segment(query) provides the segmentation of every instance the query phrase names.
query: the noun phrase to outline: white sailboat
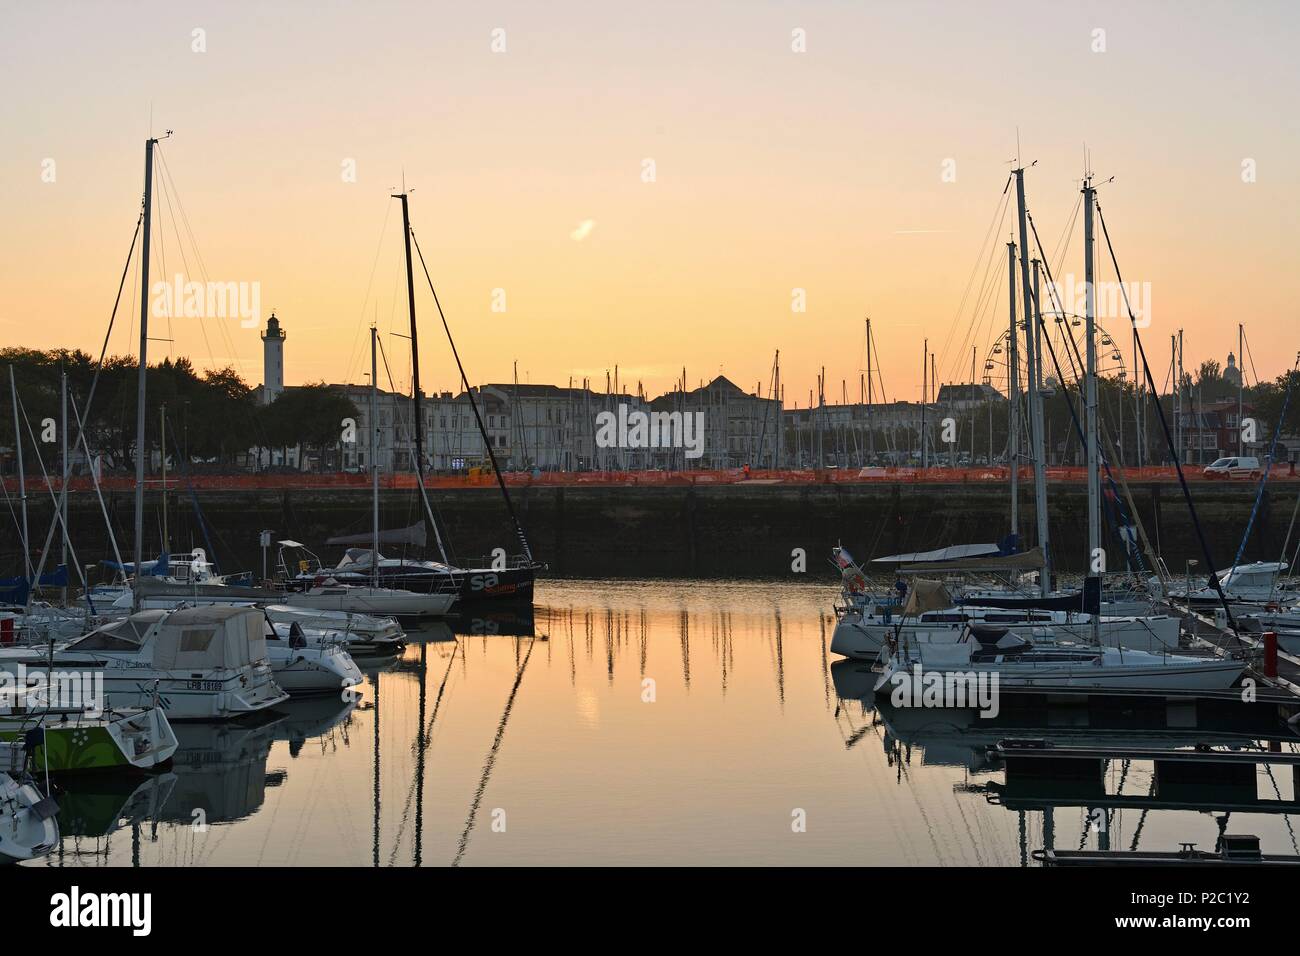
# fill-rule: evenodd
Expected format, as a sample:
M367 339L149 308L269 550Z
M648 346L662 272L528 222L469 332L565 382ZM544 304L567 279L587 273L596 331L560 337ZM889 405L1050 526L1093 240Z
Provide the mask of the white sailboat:
M1105 552L1101 544L1101 501L1098 444L1095 320L1095 304L1092 294L1094 257L1093 220L1096 191L1087 177L1083 184L1085 276L1088 290L1085 312L1086 369L1084 381L1088 508L1087 558L1094 575L1085 580L1084 594L1090 596L1086 626L1086 644L1035 642L1031 637L1011 633L1001 624L964 622L957 639L934 640L935 631L922 623L919 630L905 631L901 621L880 652L884 670L875 692L886 692L918 680L921 669L945 681L973 678L1005 688L1031 687L1047 689L1218 690L1230 687L1244 674L1245 662L1231 659L1208 659L1103 646L1099 570L1104 570ZM940 582L916 580L908 594L903 618L916 618L952 607L951 599ZM1047 522L1040 436L1034 435L1039 550L1046 554ZM1042 315L1025 292L1025 312L1030 348L1036 335L1034 322ZM1016 171L1022 250L1026 240L1022 169ZM1154 632L1154 617L1122 621L1118 631L1129 625ZM1043 599L1048 599L1049 580L1045 575L1040 582ZM1028 282L1028 254L1021 256L1022 273ZM1016 326L1013 294L1011 323L1013 340ZM1011 278L1014 287L1014 250L1012 246ZM1013 480L1013 529L1016 505Z
M842 609L832 634L831 652L847 658L875 660L889 640L900 635L917 644L950 644L961 640L965 628L971 624L986 624L1005 628L1013 635L1035 643L1053 644L1065 642L1090 643L1095 639L1102 647L1118 647L1155 653L1178 649L1180 620L1169 615L1116 617L1103 615L1094 623L1092 615L1053 611L1021 610L960 605L939 610L928 611L902 621L897 613L879 613L863 608Z
M282 604L295 608L385 616L410 617L438 617L446 614L456 598L451 594L426 594L403 590L365 585L343 584L331 578L327 579L302 591L285 593L279 599Z
M978 625L967 627L960 640L951 643L909 644L888 655L874 691L888 696L907 683L916 693L907 699L921 701L923 688L917 685L926 674L938 674L943 681L951 675L995 681L1000 690L1063 690L1122 689L1142 692L1156 690L1219 690L1231 688L1244 673L1245 663L1239 660L1195 657L1076 645L1042 646L1007 633L1004 629Z

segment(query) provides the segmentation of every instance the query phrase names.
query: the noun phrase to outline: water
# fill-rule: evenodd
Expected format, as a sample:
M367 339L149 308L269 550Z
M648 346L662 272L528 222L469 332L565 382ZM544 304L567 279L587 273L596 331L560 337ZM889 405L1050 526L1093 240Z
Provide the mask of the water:
M171 772L157 777L98 778L70 784L60 796L63 847L36 866L266 865L861 864L1016 866L1049 837L1059 847L1174 849L1185 840L1212 849L1222 815L1195 809L1121 809L1093 817L1066 785L1048 812L1039 793L1022 814L1015 791L996 797L1004 777L975 748L1023 729L968 727L942 713L884 714L857 698L871 676L828 655L835 589L813 584L562 581L539 586L536 631L548 640L492 635L451 636L435 627L397 659L369 666L360 701L308 700L287 705L281 718L262 727L179 725L182 748ZM1274 812L1232 812L1227 831L1259 834L1267 852L1297 853L1293 818ZM1151 765L1112 761L1106 773L1107 788L1141 802L1152 790ZM1253 797L1296 799L1290 767L1258 774ZM1173 796L1212 811L1242 800L1241 790L1199 788ZM1043 715L1057 733L1096 743L1099 732L1060 725L1080 722L1078 713ZM1138 734L1138 745L1156 745L1163 738L1155 730Z

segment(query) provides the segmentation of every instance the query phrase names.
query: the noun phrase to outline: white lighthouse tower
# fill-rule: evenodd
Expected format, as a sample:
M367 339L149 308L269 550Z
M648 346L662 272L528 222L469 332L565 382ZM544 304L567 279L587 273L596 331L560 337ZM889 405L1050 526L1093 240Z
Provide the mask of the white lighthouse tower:
M287 334L281 330L278 319L273 312L268 321L267 328L261 335L264 345L264 384L262 392L262 400L264 404L271 404L284 389L283 344Z

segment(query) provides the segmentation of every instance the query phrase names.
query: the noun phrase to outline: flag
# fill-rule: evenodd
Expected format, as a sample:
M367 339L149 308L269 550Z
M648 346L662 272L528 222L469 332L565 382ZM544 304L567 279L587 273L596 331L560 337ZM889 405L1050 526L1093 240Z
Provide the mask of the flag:
M837 547L834 552L834 557L838 566L842 571L854 566L856 563L846 549L842 547Z

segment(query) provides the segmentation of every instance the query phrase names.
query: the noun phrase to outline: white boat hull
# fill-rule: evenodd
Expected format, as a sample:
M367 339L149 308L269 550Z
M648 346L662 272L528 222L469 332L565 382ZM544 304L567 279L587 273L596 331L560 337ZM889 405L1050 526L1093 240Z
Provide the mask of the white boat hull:
M351 586L327 586L286 594L281 603L290 607L349 612L358 612L371 615L390 615L406 617L427 616L435 617L447 614L455 598L453 594L428 594L392 589Z
M112 661L77 659L78 655L55 656L54 669L55 675L76 672L102 675L103 709L147 709L158 705L165 711L169 721L217 721L234 719L262 711L284 702L289 696L275 683L269 663L204 673L198 678L187 672L163 671L151 667L129 665L113 666ZM17 662L24 662L28 678L47 675L50 667L43 659L30 653L19 655L9 652L0 657L0 670L17 675Z
M1155 653L1177 649L1179 637L1178 618L1164 615L1146 618L1102 618L1096 637L1102 646ZM840 615L832 636L830 652L850 659L877 660L886 639L894 635L896 624L887 624L880 618L863 616L853 610ZM1030 623L1004 625L1010 633L1038 643L1056 643L1067 641L1090 643L1094 637L1092 625L1086 621L1065 623ZM964 623L925 624L909 621L903 625L901 633L914 643L925 644L955 643L963 636Z
M347 651L337 644L313 645L291 648L285 640L267 641L268 654L276 684L291 695L337 693L344 689L361 683L365 678Z
M7 774L0 772L0 863L13 863L34 859L49 854L59 843L57 817L37 811L42 798L34 786L19 782Z
M1232 687L1244 672L1244 662L1214 658L1196 658L1173 655L1154 655L1108 648L1100 650L1092 662L1032 662L1001 658L991 661L970 660L969 647L931 645L888 660L874 690L878 694L890 695L900 682L915 680L916 672L997 677L997 687L1003 690L1095 690L1224 690Z

